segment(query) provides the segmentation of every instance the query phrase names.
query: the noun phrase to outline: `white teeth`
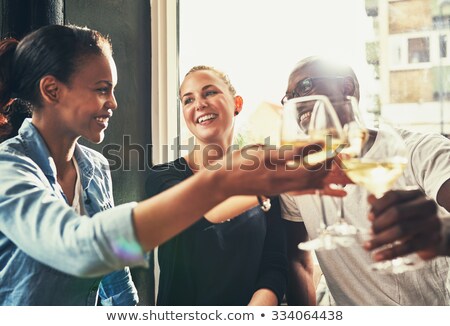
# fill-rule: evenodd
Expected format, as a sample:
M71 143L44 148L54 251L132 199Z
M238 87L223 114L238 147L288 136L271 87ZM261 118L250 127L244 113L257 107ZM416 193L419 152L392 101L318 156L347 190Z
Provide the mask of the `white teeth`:
M200 123L201 123L208 120L214 119L217 115L215 114L207 114L209 115L205 115L199 118L198 118L197 122Z
M109 121L107 120L110 118L104 117L96 117L96 120L101 123L105 123Z
M304 121L303 120L311 117L311 112L307 112L303 114L302 114L300 118L300 121Z

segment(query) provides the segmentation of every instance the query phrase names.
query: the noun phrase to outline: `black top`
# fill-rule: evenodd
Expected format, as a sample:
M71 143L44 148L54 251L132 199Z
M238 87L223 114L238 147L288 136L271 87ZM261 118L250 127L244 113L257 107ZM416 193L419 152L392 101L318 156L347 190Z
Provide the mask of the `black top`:
M275 197L272 201L272 207L268 213L264 213L258 205L227 222L214 224L203 218L183 232L160 246L158 250L158 260L160 267L160 277L157 304L166 306L171 305L247 305L255 291L261 288L271 289L277 296L280 304L285 292L287 276L286 238L281 223L279 198ZM146 191L149 196L153 196L179 183L193 175L183 157L172 162L153 167L146 183Z

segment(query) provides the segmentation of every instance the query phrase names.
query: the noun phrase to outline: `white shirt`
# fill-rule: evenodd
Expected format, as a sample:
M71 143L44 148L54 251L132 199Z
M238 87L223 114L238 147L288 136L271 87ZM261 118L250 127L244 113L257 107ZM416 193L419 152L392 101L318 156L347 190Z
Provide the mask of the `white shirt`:
M76 173L77 174L74 193L74 197L73 199L72 206L78 214L83 215L85 215L85 211L84 204L82 198L82 190L80 174L79 168L77 163L75 159L73 157L73 163L75 167Z
M338 305L450 305L450 279L449 274L450 258L438 258L428 262L425 267L417 271L394 275L384 275L369 270L368 266L373 262L369 253L360 246L356 245L348 248L339 248L335 250L315 252L318 260L332 295ZM443 183L450 178L450 141L439 135L426 135L402 130L401 133L407 145L409 156L408 164L403 174L399 179L395 187L410 186L419 186L430 197L436 200L436 196ZM318 198L313 195L296 196L282 195L282 208L283 218L291 221L304 222L309 236L312 240L317 237L321 212ZM371 225L367 218L370 207L367 201L368 193L364 188L348 184L345 188L348 194L344 199L345 213L346 220L358 227L367 228ZM333 223L337 214L337 199L325 196L323 197L328 222ZM389 146L389 140L379 133L372 147L366 155L370 157L371 153L384 150L385 146ZM447 212L441 206L440 212Z

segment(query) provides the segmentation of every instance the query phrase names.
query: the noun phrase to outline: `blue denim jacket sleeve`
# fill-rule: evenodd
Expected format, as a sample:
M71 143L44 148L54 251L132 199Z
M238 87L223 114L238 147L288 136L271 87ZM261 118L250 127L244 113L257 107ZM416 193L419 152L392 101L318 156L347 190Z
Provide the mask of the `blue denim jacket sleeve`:
M138 304L139 300L137 291L131 278L131 274L129 268L127 267L123 270L113 272L105 276L102 280L99 287L99 295L101 302L101 306L133 306Z
M72 208L67 205L63 198L59 197L42 171L34 161L21 153L0 151L0 231L31 257L57 270L79 277L100 276L122 268L126 266L146 265L145 257L134 233L132 218L132 210L137 203L124 204L95 214L91 217L78 215Z

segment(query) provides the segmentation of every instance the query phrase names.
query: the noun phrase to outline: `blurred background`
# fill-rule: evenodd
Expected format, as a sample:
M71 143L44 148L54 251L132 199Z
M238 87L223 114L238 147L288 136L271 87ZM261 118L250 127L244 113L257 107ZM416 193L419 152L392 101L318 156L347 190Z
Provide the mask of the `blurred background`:
M273 126L280 101L286 90L289 73L298 61L310 55L319 55L348 64L355 70L361 85L361 108L369 119L376 119L380 115L400 127L423 132L434 132L448 135L450 131L449 85L450 71L449 33L450 1L434 0L279 0L244 1L233 0L179 0L179 61L181 78L193 65L202 64L212 65L228 73L237 90L244 98L244 115L237 120L237 132L250 139L270 135L271 129L261 135L261 130L254 130L255 125Z

